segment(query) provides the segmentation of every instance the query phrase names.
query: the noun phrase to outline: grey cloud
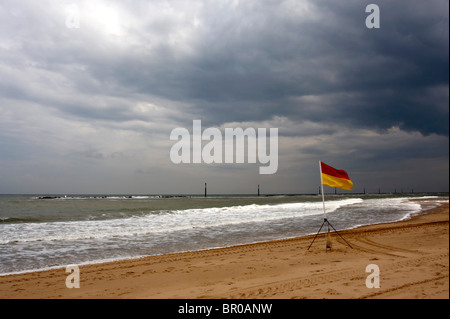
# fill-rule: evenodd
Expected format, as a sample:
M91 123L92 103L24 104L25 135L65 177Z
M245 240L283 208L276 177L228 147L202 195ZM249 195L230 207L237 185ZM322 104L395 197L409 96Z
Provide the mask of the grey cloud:
M187 44L194 53L177 56L175 46L162 44L137 56L133 54L99 63L91 69L91 75L101 81L112 82L139 92L161 96L170 100L180 100L193 104L193 113L201 113L206 120L215 123L234 120L269 119L275 115L290 116L302 120L338 121L359 127L380 128L385 129L397 124L407 130L448 135L448 101L443 98L425 100L419 98L448 84L448 18L441 12L449 7L446 1L435 1L427 10L418 2L400 5L385 1L380 4L384 21L380 30L368 30L364 24L364 4L357 2L340 3L318 2L311 14L316 19L291 16L286 20L286 10L272 2L263 2L240 3L238 8L210 2L200 13L202 28L193 32L192 39ZM312 95L322 97L330 107L319 106L312 112L302 112L303 108L312 109L308 104L291 103L296 99ZM149 33L153 32L154 25L148 23Z
M322 1L310 3L309 8L297 8L293 2L245 1L238 4L217 2L205 3L197 13L201 26L195 29L184 16L164 15L166 21L151 14L152 21L136 10L143 8L142 4L126 7L129 14L143 18L127 37L146 41L133 46L131 41L120 44L112 40L106 41L97 33L90 32L89 25L76 31L56 26L58 20L53 15L46 24L47 14L41 9L42 16L28 12L28 17L39 31L38 38L23 42L22 52L25 57L63 75L79 93L106 96L131 96L136 93L162 97L170 101L182 101L191 105L192 114L202 114L205 120L214 123L239 120L268 119L274 116L288 116L303 120L337 121L359 127L388 128L397 124L408 130L447 135L448 100L442 98L419 101L421 96L448 84L448 17L441 13L449 6L447 1L435 1L425 7L420 1L404 4L381 1L382 27L378 30L369 30L364 26L365 4L353 1L343 3ZM108 105L64 105L69 102L57 101L56 106L78 116L111 120L127 119L129 105L121 102L117 104L106 99ZM291 103L310 95L322 97L329 107L317 106L313 112L301 111L312 107L306 103ZM5 85L2 90L10 95L31 94L14 86ZM171 44L171 39L181 32L188 34L185 38ZM180 46L187 47L188 54L181 51ZM20 31L32 33L22 25Z
M75 154L99 163L111 158L129 161L130 157L119 155L141 152L146 146L134 146L132 142L149 140L149 151L162 163L166 157L170 130L178 126L191 127L193 119L202 119L203 127L220 126L227 122L278 125L282 143L294 143L280 150L290 166L280 165L280 174L293 175L288 169L296 169L295 158L297 152L311 160L325 153L341 161L341 153L326 152L314 143L296 146L295 139L327 138L341 148L342 154L355 154L353 164L380 168L384 160L405 159L409 156L419 161L426 160L435 163L448 156L449 115L448 0L376 1L381 11L381 29L370 30L365 27L365 6L374 1L254 1L108 1L73 1L81 10L80 29L68 29L65 24L67 3L24 1L3 1L0 7L0 110L11 112L20 117L20 105L26 105L26 120L10 121L8 116L1 116L0 141L4 148L0 159L6 162L18 157L39 154L40 162L45 163L45 154L27 139L26 134L34 134L32 141L55 140L47 156L49 162L62 160L66 154ZM343 129L358 132L366 130L389 135L393 127L420 136L420 146L409 139L369 146L363 144L368 138L355 136L355 140L346 135L344 140L334 140ZM91 11L101 5L117 9L123 34L109 35ZM128 145L124 140L116 147L109 141L110 135L119 139L124 131L125 138L134 138ZM80 133L74 128L83 122L91 129ZM136 164L142 172L159 170L143 166L142 160ZM179 169L162 165L159 169L173 172ZM66 146L61 136L73 142L73 146ZM213 172L227 171L228 167L218 167ZM40 126L50 131L43 135ZM16 124L18 129L9 131Z

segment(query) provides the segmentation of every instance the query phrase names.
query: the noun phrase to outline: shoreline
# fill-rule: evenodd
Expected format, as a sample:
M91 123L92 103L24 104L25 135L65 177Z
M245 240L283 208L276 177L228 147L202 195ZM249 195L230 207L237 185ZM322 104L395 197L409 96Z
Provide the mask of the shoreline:
M298 238L315 235L317 230L315 228L314 231L293 236L259 240L255 241L242 242L234 243L224 246L209 247L200 249L184 250L163 252L161 253L119 257L107 258L87 261L76 263L79 266L85 266L102 264L106 263L124 261L164 255L186 253L198 251L205 251L215 249L227 248L237 246L257 244L274 241ZM423 213L431 207L423 208L419 211L411 212L397 220L391 221L382 221L374 223L358 224L345 228L339 229L340 232L347 230L352 230L367 226L398 222L410 219L414 216ZM68 264L58 264L60 265L49 266L40 268L20 270L4 273L0 273L0 278L6 276L31 273L36 272L40 272L52 270L65 269ZM428 202L432 202L435 206L442 202L442 198L437 199L434 195L430 197L426 196L418 198L412 198L408 201L415 202L419 202L423 205ZM51 197L54 198L58 198L65 199L64 196ZM96 198L101 198L97 195L92 195ZM377 194L369 194L372 195L379 195ZM109 197L113 196L117 195L110 195Z
M80 288L67 289L66 284L67 275L65 267L0 276L0 298L154 298L158 299L173 298L318 298L449 298L448 279L448 203L440 203L438 207L420 212L402 221L369 225L338 231L355 247L351 250L339 237L333 234L333 248L326 252L324 234L318 237L309 251L307 249L314 235L212 249L142 257L108 262L80 265ZM365 284L365 266L376 262L380 269L381 288L377 290L367 288ZM395 275L406 267L411 276ZM421 287L421 291L410 290L412 286Z

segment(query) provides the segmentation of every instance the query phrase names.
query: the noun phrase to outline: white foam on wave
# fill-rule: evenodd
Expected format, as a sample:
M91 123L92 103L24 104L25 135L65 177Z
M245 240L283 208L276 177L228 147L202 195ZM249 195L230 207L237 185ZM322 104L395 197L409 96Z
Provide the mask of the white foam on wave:
M260 205L254 204L250 205L193 209L158 212L152 212L141 216L113 219L63 222L29 223L3 225L0 237L0 244L41 241L99 239L126 236L137 236L158 233L181 231L196 228L216 227L239 224L272 221L288 218L294 218L323 214L322 202L303 202L301 203L290 203L271 205ZM327 201L327 212L331 213L342 207L359 203L364 200L358 198Z
M275 221L290 218L300 218L323 214L323 205L321 201L259 205L255 204L247 205L152 212L137 216L112 219L59 222L6 224L0 225L0 244L48 241L68 241L92 239L106 239L119 237L148 235L190 230L194 228L198 229L250 223L257 223ZM408 218L421 210L421 204L410 199L423 199L424 197L413 198L403 197L399 198L367 199L353 198L326 201L325 205L327 214L332 214L340 209L367 211L374 218L367 218L365 224L377 223L377 213L393 210L404 212L400 219Z
M318 197L308 202L302 202L266 205L250 205L174 210L138 212L132 216L126 213L103 219L62 221L58 222L34 222L4 223L0 224L0 263L0 273L8 273L30 269L43 269L71 263L91 263L101 260L118 260L140 256L183 251L188 251L293 237L310 233L316 233L323 213L322 201ZM327 214L337 229L346 229L363 225L394 221L407 218L413 214L448 201L449 199L424 197L382 198L365 197L363 198L328 198L325 203Z

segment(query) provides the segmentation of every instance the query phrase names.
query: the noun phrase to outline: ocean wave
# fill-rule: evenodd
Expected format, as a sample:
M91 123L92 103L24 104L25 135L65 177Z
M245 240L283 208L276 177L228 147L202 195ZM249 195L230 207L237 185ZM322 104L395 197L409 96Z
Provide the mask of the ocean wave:
M152 212L142 215L123 218L99 220L57 222L27 223L4 225L0 237L0 244L40 241L48 241L96 239L131 236L139 236L188 230L194 228L220 227L230 225L265 222L291 218L298 218L315 215L323 214L323 207L322 202L303 202L301 203L287 203L271 205L270 204L262 205L254 204L248 205L219 207ZM350 199L335 200L327 202L327 213L332 213L338 209L347 206L363 202L362 198L352 198Z
M287 238L316 233L324 214L321 196L299 196L282 199L247 198L243 199L237 197L204 199L195 198L150 200L141 199L116 201L116 199L76 201L56 201L50 200L36 201L27 197L21 201L16 198L4 205L0 222L0 274L74 263L89 263L95 260L122 259L138 256L206 249L270 240ZM448 202L448 197L413 197L361 195L357 196L327 196L325 203L327 217L336 229L341 230L364 225L401 220L421 211Z

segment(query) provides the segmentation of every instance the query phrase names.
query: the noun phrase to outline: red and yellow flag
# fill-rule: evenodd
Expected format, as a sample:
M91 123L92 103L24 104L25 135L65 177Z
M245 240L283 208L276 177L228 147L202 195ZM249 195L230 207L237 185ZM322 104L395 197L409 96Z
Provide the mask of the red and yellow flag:
M331 187L341 188L347 190L352 190L353 184L348 175L344 170L338 170L320 161L322 177L322 183Z

